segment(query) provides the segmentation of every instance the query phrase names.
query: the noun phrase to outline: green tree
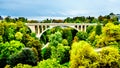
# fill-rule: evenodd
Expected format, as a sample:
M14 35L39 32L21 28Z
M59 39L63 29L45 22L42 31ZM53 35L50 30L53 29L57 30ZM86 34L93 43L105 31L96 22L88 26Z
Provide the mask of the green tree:
M55 32L54 34L51 34L50 38L49 36L49 41L51 46L55 46L55 48L58 44L59 43L63 42L62 41L62 34L58 31L59 32Z
M1 44L0 49L1 54L0 55L0 59L2 59L4 57L9 58L10 55L17 53L23 48L25 47L24 44L23 44L18 41L12 40L14 41L10 41L10 43L6 42L6 43Z
M35 55L35 54L31 48L24 48L22 51L16 54L10 56L8 64L11 64L9 65L14 66L18 64L19 63L33 65L37 65L37 59Z
M11 41L9 42L11 43L6 42L4 43L0 43L0 67L2 68L6 65L8 60L10 56L17 53L22 50L22 48L26 47L23 45L25 44L23 44L18 41L13 41L15 40Z
M63 29L63 33L62 37L68 41L69 42L68 45L70 46L72 43L73 36L72 33L72 28L66 27L68 28Z
M85 32L80 31L76 33L76 37L77 36L79 40L86 40L88 36L89 35Z
M51 49L51 58L56 58L59 63L62 64L69 61L69 53L70 47L68 46L63 46L62 44L58 44L57 47L52 46Z
M98 35L102 34L102 27L100 23L98 23L96 27L96 32L95 30L96 35Z

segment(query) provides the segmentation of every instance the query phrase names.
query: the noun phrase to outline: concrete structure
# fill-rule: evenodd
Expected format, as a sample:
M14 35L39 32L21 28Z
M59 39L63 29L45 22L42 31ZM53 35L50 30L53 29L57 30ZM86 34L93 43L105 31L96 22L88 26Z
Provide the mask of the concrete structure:
M26 23L26 25L30 28L32 32L36 33L37 37L40 38L40 37L43 33L49 29L50 29L57 26L62 26L62 27L66 26L71 27L77 30L86 31L86 28L89 26L93 25L94 26L98 24L96 23Z

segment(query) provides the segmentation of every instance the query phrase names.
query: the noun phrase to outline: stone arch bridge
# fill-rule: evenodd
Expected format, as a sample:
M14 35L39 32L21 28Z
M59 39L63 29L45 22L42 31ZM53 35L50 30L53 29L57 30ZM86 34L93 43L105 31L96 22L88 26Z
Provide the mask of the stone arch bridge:
M86 28L89 26L94 26L98 24L96 23L26 23L26 25L30 28L32 32L36 33L36 35L39 39L40 37L45 31L54 27L59 26L63 27L66 26L73 28L79 31L79 30L82 31L86 31Z

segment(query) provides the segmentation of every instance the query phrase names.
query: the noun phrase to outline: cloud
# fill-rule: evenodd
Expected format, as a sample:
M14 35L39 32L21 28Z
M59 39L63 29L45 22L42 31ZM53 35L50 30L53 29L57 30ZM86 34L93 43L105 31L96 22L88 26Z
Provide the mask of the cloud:
M42 16L51 17L49 16L58 17L56 16L60 17L77 16L87 16L91 15L96 16L105 14L109 14L111 12L120 13L119 8L120 10L119 3L120 5L120 0L90 0L92 1L88 0L33 0L35 1L31 0L0 0L0 15L4 15L19 16Z
M90 13L90 11L88 10L66 10L68 11L63 11L59 12L61 15L66 16L72 16L85 15Z

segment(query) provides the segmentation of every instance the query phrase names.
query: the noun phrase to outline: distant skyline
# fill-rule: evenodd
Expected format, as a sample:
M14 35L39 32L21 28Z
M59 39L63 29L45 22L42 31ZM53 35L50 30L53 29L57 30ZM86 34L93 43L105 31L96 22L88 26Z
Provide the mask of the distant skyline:
M21 17L25 17L31 19L29 18L33 19L37 19L50 18L63 18L68 17L85 16L94 16L96 17L100 15L106 15L112 12L116 14L120 14L120 0L0 0L0 15L3 16Z

